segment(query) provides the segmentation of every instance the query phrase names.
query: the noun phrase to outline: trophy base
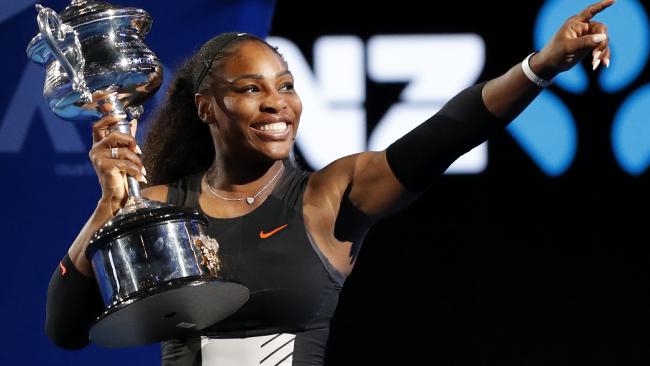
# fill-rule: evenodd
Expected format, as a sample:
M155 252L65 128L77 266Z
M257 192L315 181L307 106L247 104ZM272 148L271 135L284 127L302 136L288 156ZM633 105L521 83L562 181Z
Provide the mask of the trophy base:
M199 331L230 316L248 300L249 290L242 285L217 279L194 281L190 283L177 284L172 287L166 286L162 289L154 290L147 296L142 298L134 298L114 308L108 310L97 319L90 329L89 338L91 342L105 347L118 348L138 346L159 342L164 340L181 338L193 335Z

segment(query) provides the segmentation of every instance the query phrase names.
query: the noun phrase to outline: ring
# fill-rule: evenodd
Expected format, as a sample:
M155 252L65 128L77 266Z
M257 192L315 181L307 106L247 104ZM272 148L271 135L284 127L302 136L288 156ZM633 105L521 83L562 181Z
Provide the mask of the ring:
M111 156L113 159L117 159L119 158L118 153L118 148L114 147L112 148L111 149Z

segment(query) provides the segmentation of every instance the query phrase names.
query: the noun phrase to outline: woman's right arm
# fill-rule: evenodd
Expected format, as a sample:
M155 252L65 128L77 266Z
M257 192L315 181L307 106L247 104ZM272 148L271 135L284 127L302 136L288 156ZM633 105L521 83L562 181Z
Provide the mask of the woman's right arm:
M145 181L141 161L137 154L139 150L135 138L127 134L116 132L108 133L109 127L125 116L108 116L93 124L93 146L89 154L90 159L96 171L102 191L102 195L94 211L57 267L53 274L48 288L45 331L48 337L58 346L68 349L79 349L89 344L88 331L92 323L103 310L104 306L90 263L85 256L85 251L92 236L100 228L124 205L128 196L124 177L125 173L135 177L140 181ZM117 148L118 158L114 158L111 153L111 148ZM152 186L149 190L153 193L161 191ZM135 134L136 123L134 120L132 133ZM143 195L148 196L147 190L143 190Z

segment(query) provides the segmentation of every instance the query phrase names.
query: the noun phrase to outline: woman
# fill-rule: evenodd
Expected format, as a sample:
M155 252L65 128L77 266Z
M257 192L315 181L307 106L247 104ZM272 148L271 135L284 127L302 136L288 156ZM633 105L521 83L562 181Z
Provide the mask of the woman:
M145 164L136 154L140 151L133 136L105 131L122 116L106 117L93 126L94 144L90 154L102 187L102 198L53 277L48 294L47 334L59 345L73 349L86 346L88 327L103 307L88 260L83 255L91 235L118 211L126 199L124 172L146 182L146 165L151 186L142 193L151 199L197 208L211 218L207 233L219 240L223 275L249 287L252 298L233 316L207 329L200 338L163 342L163 365L208 365L297 364L322 365L330 323L344 279L349 275L366 232L376 220L411 202L458 157L478 144L517 116L558 73L570 69L591 52L594 67L611 62L606 25L590 20L614 1L606 0L590 6L566 22L546 46L498 78L470 87L453 98L440 112L381 152L365 152L341 158L313 174L294 167L289 159L300 120L302 106L286 63L276 49L254 36L237 33L222 34L209 41L177 71L165 104L155 117L145 144Z

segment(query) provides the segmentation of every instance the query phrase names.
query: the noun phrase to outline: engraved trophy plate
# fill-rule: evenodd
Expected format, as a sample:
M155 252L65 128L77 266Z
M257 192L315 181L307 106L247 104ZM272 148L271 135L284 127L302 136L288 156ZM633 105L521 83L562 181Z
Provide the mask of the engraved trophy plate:
M89 337L92 342L109 347L129 347L189 336L231 315L248 300L249 290L240 284L224 281L219 276L218 242L205 234L207 219L195 210L152 201L141 196L137 179L128 176L129 200L117 215L94 234L85 254L92 265L106 308L91 327ZM59 14L37 4L39 33L31 41L27 48L27 55L35 62L45 66L46 74L43 93L52 111L64 120L90 123L109 114L125 114L130 118L117 123L113 130L131 134L129 119L138 118L142 112L142 103L156 92L162 83L162 68L159 60L143 41L153 21L145 10L129 7L122 7L99 1L75 0Z

